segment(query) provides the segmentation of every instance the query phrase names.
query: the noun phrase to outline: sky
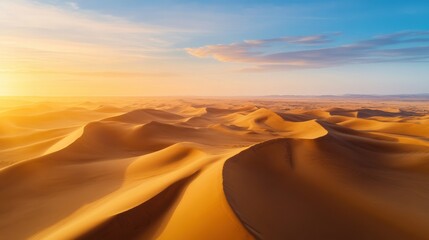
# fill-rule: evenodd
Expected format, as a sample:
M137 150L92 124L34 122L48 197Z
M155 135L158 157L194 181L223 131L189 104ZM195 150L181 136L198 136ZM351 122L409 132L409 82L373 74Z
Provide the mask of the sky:
M271 1L202 1L74 0L1 0L0 8L0 95L56 96L239 96L282 95L400 94L429 93L429 1L386 1L382 0L338 1L297 0Z

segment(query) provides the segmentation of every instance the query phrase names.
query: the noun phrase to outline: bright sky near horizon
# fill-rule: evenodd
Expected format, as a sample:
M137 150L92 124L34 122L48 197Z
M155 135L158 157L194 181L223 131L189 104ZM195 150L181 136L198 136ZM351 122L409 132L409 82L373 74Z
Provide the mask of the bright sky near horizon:
M113 95L136 96L171 95L229 95L266 95L279 94L312 95L358 93L363 94L393 94L429 92L429 1L369 1L329 1L306 0L278 1L198 1L78 0L72 1L50 0L1 0L0 6L0 95L39 95L70 96Z

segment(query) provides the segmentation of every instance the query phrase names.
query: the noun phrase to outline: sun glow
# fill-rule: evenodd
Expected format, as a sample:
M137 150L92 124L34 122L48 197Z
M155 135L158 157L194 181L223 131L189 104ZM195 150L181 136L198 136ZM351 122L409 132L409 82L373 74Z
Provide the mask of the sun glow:
M13 84L13 82L8 74L2 73L0 71L0 96L8 96L13 95L15 94Z

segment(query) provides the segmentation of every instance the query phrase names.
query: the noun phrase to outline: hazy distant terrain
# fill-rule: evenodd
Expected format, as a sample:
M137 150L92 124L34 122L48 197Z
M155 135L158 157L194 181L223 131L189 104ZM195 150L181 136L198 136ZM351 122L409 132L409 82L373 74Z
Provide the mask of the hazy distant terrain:
M408 94L386 95L373 95L355 94L333 95L316 95L312 96L298 95L272 95L266 97L285 98L312 98L333 99L363 99L392 100L398 99L405 100L429 100L429 93L424 93L422 94Z

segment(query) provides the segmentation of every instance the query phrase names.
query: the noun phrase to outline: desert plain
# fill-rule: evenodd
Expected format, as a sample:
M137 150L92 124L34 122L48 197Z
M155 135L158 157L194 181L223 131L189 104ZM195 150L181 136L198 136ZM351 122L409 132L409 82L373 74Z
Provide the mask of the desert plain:
M275 97L253 98L170 98L104 97L82 98L2 97L0 101L0 239L429 239L429 100L343 98L291 98Z

